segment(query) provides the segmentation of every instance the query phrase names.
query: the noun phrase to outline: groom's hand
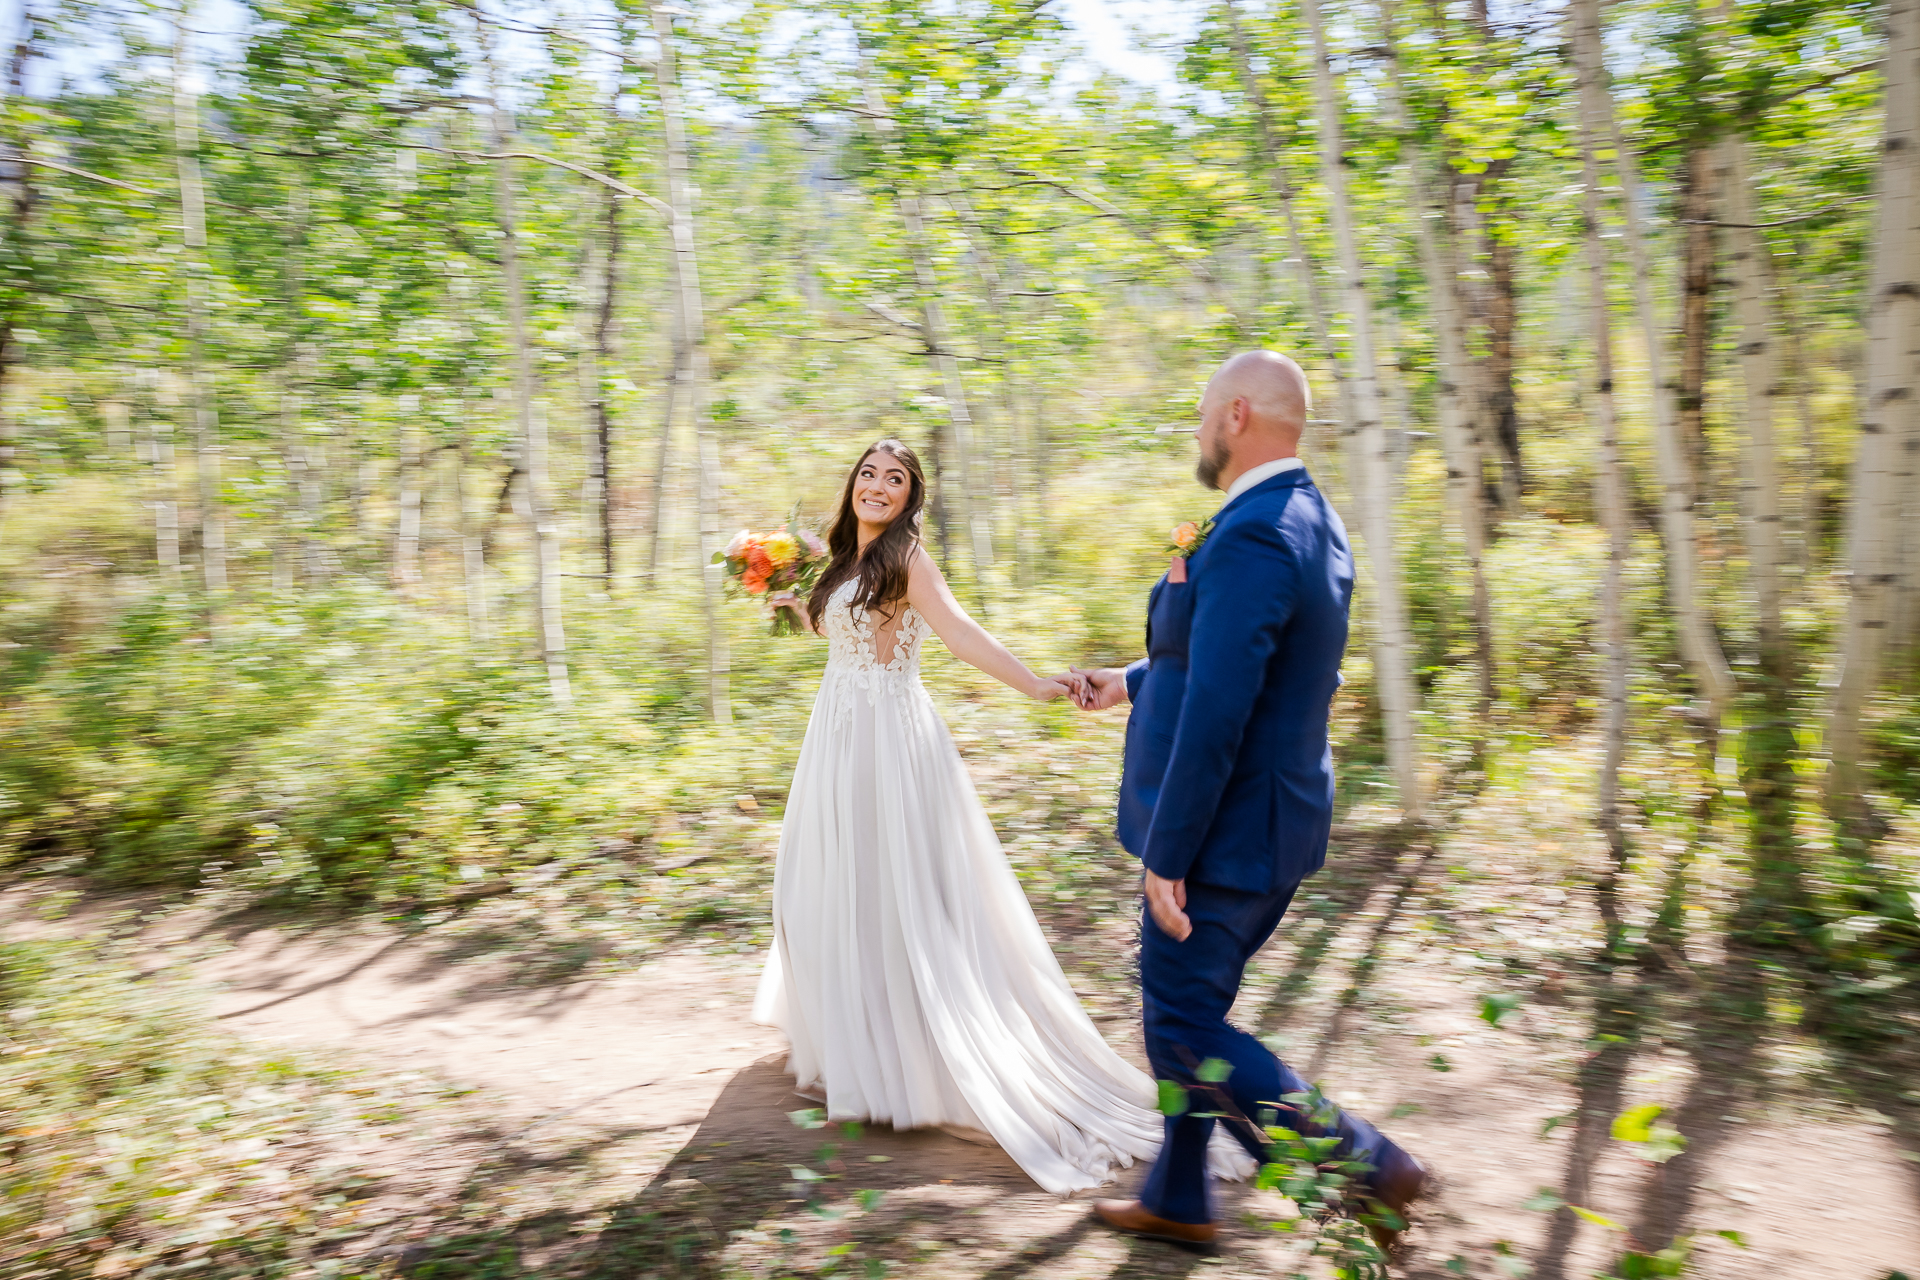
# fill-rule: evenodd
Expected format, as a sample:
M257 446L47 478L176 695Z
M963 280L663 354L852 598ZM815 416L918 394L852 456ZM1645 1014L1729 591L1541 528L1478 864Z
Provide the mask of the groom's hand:
M1176 941L1185 941L1192 933L1191 921L1184 911L1187 899L1184 880L1171 880L1163 878L1149 870L1144 873L1144 890L1149 911L1158 927Z
M1129 700L1124 668L1082 669L1076 667L1071 669L1073 673L1084 678L1087 686L1086 696L1075 699L1081 708L1087 710L1104 710Z

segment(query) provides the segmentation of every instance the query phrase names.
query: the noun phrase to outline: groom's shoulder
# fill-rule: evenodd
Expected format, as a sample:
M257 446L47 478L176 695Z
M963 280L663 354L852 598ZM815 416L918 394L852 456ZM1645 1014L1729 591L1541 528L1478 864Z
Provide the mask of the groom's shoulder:
M1263 526L1280 529L1303 522L1316 523L1325 518L1326 506L1318 490L1309 479L1303 477L1295 483L1264 486L1247 495L1228 510L1220 522L1222 528L1233 525L1251 528Z
M1208 547L1216 552L1216 557L1237 559L1243 556L1291 555L1291 541L1285 528L1285 499L1259 494L1236 504L1219 519L1208 540Z
M1308 556L1326 541L1331 526L1337 528L1337 518L1311 481L1257 491L1223 514L1210 540L1220 542L1224 551L1230 546L1250 550L1264 548L1292 559Z

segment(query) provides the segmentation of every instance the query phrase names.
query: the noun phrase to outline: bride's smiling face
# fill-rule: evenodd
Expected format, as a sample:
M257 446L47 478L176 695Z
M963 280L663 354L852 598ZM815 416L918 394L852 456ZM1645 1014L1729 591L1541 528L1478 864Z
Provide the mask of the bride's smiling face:
M854 512L865 533L876 535L890 525L905 508L911 493L911 478L905 465L886 451L876 450L863 459L857 471L852 493Z

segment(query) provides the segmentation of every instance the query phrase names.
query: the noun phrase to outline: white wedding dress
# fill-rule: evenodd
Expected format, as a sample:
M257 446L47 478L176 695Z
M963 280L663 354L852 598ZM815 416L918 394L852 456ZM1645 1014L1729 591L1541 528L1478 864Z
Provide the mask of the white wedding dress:
M877 636L871 616L850 607L855 582L838 589L823 616L830 654L792 782L775 873L773 946L760 983L753 1016L786 1032L797 1090L824 1100L829 1119L889 1122L897 1129L952 1125L986 1132L1041 1186L1059 1195L1100 1185L1116 1168L1156 1154L1163 1136L1154 1083L1104 1042L1067 982L1004 855L956 748L920 680L918 663L931 629L911 606ZM1217 1174L1242 1177L1254 1166L1229 1139L1211 1152Z

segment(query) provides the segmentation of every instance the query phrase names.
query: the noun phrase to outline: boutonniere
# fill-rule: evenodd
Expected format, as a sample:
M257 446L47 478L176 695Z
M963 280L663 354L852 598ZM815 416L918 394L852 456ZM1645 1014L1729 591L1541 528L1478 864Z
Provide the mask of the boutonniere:
M1169 536L1168 548L1171 554L1167 578L1170 582L1183 583L1187 580L1187 559L1201 548L1212 530L1214 522L1213 517L1206 517L1198 522L1186 521L1175 526Z
M1213 517L1207 517L1197 522L1186 521L1176 525L1170 533L1168 548L1173 556L1182 559L1188 558L1200 549L1211 532L1214 522Z

